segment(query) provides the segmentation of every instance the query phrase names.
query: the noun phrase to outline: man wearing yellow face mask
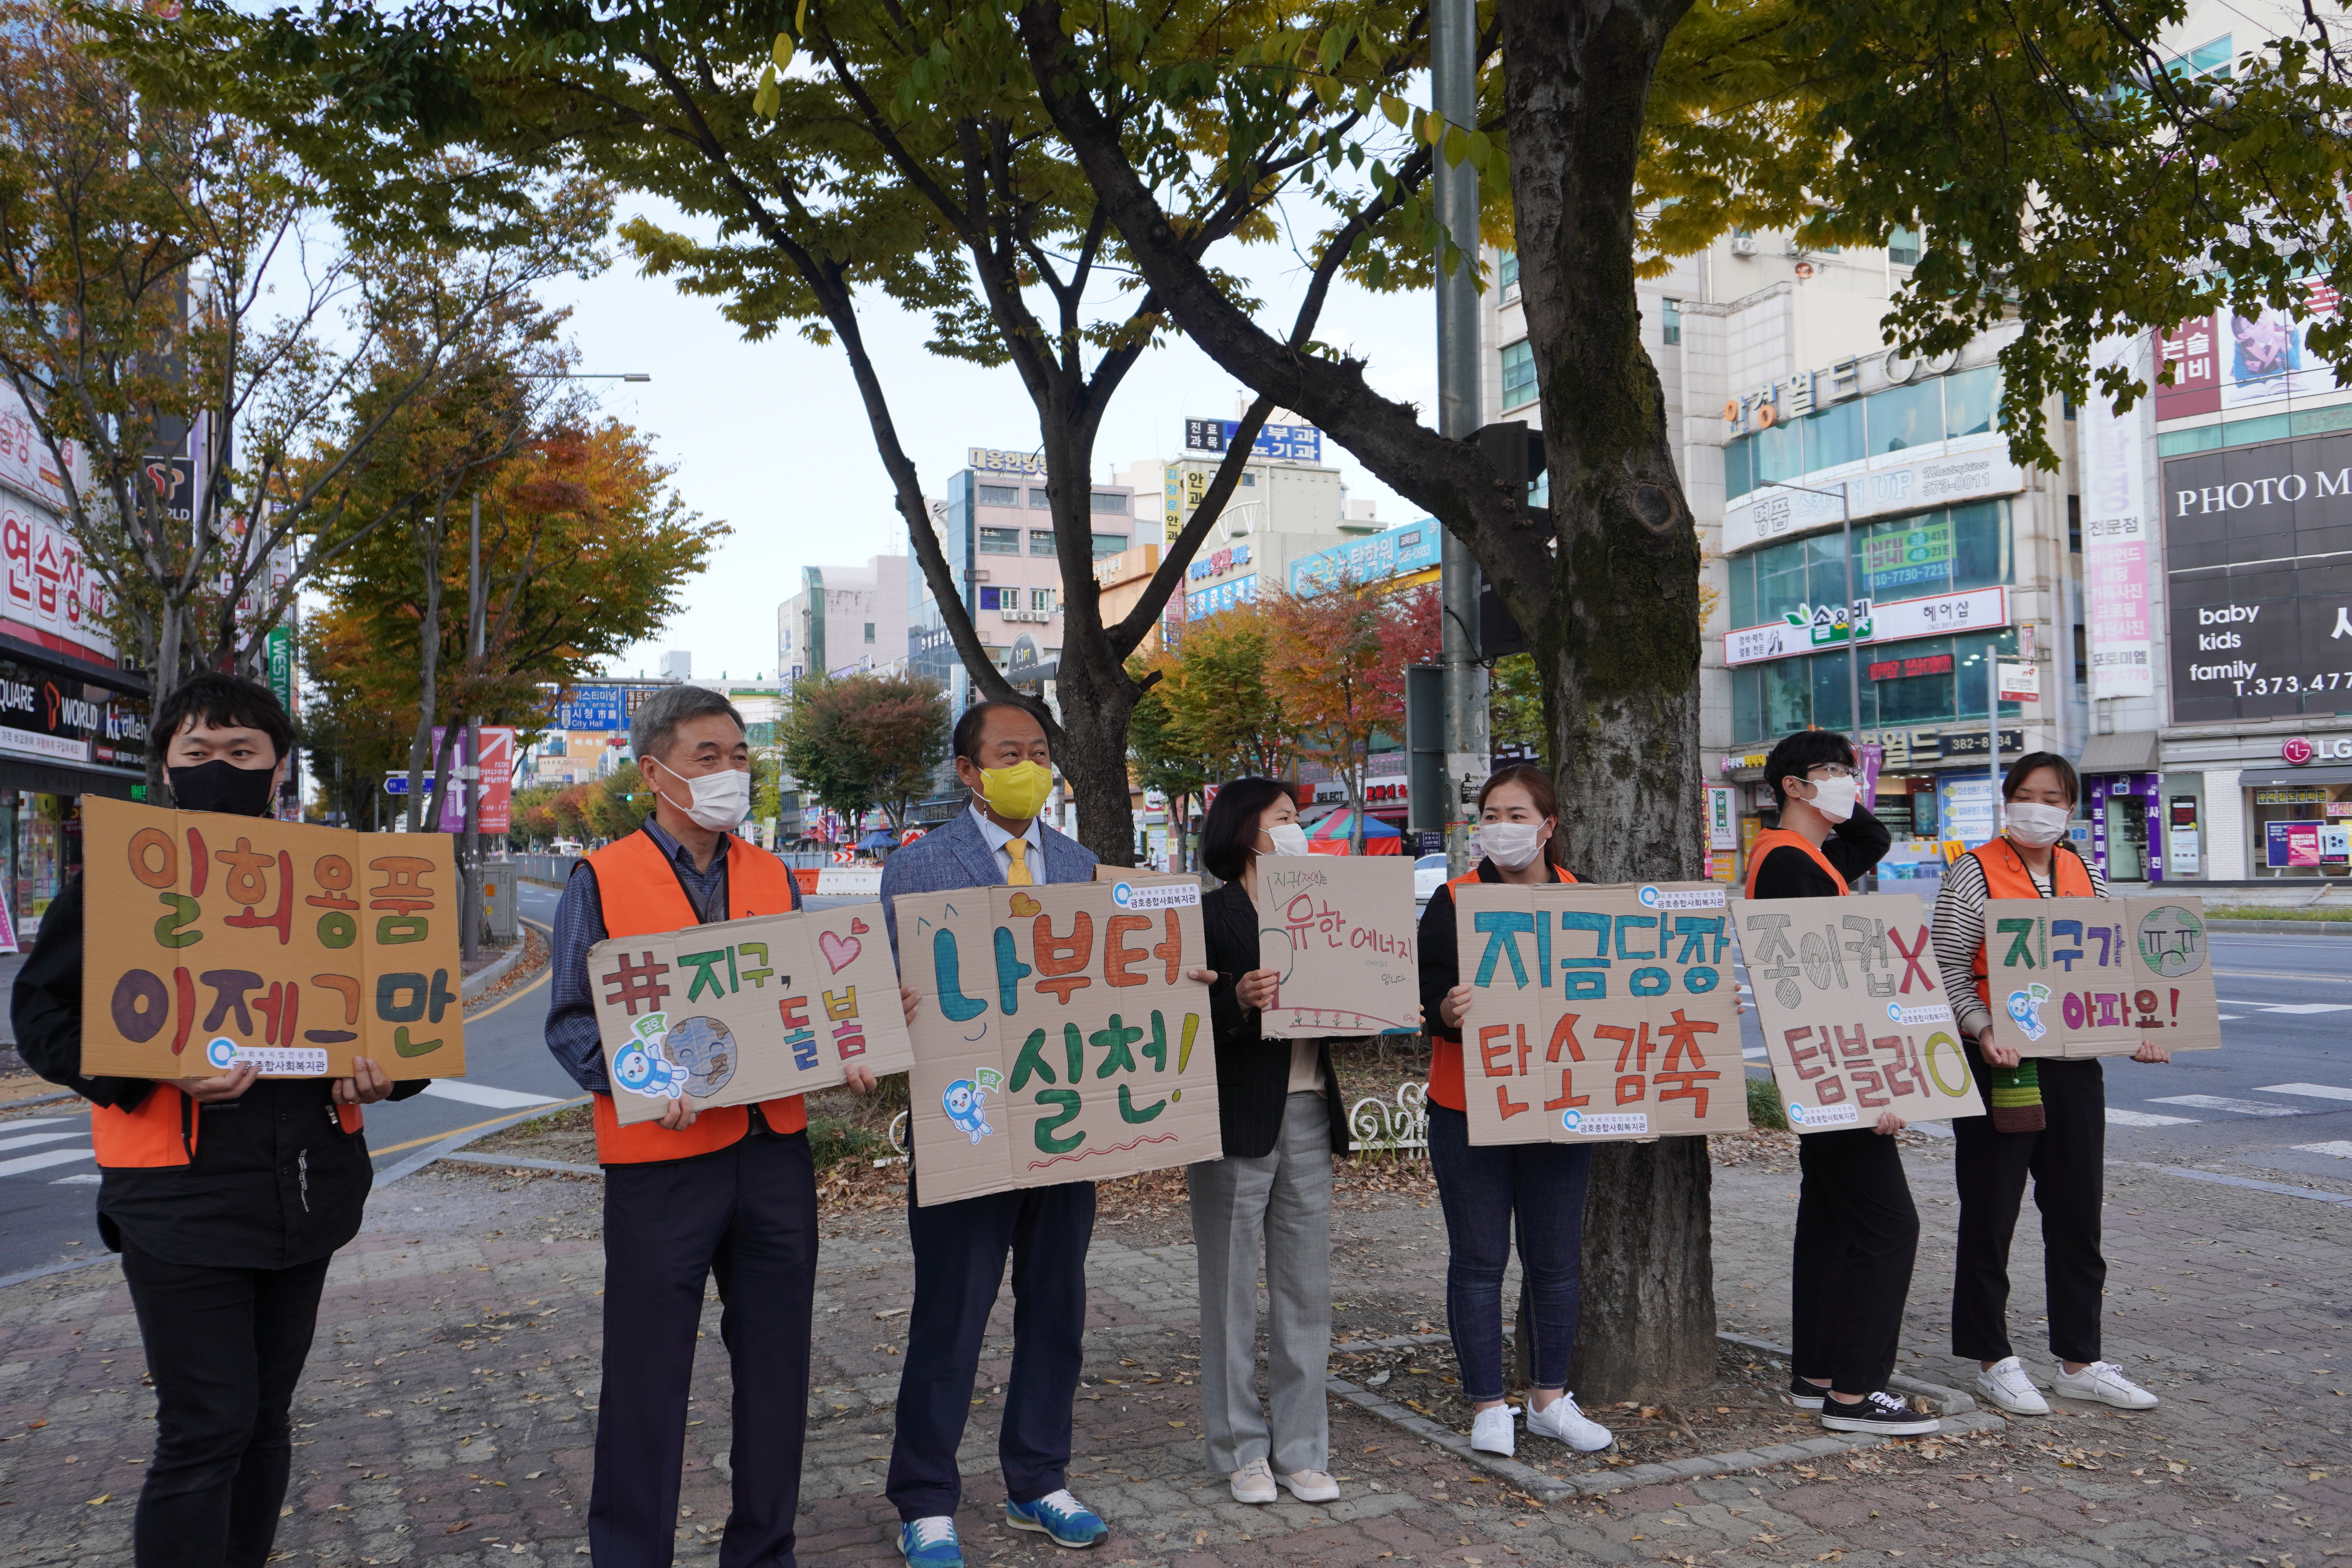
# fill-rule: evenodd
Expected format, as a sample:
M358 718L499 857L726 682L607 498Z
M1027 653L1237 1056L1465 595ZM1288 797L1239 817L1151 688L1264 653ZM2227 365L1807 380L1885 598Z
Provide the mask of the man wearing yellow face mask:
M909 1184L908 1214L917 1276L886 1492L901 1515L900 1551L913 1568L959 1568L963 1562L954 1519L962 1490L956 1456L971 1404L982 1339L1010 1256L1016 1308L1013 1373L1006 1384L999 1449L1007 1492L1005 1524L1045 1533L1063 1547L1090 1547L1108 1528L1066 1489L1073 1402L1081 1369L1086 1263L1095 1212L1094 1184L1076 1182L920 1207L917 1202L918 1169ZM899 894L1092 880L1097 857L1040 819L1053 784L1049 742L1038 718L1020 703L989 700L966 710L953 734L957 776L974 796L970 809L887 859L880 889L894 953L898 943L895 900Z

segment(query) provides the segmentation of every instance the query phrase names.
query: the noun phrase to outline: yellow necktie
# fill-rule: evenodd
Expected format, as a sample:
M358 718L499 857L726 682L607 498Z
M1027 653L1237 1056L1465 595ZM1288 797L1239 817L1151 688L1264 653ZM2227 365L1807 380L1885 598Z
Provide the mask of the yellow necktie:
M1008 841L1005 847L1010 860L1007 886L1034 886L1034 879L1025 862L1025 856L1028 846L1024 838L1014 838Z

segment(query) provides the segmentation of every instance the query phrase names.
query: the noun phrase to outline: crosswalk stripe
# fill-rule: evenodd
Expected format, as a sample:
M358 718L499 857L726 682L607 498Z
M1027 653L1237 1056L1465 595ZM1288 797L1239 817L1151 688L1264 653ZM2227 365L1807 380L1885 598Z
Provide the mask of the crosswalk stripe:
M2293 1146L2296 1151L2352 1160L2352 1141L2336 1140L2319 1143Z
M2352 1089L2305 1083L2287 1083L2260 1087L2258 1092L2285 1093L2315 1098L2352 1101Z
M38 1127L60 1125L67 1122L84 1123L85 1119L79 1117L63 1118L52 1117L43 1117L0 1122L0 1133L13 1133L19 1131Z
M51 1132L36 1133L28 1136L0 1138L0 1151L23 1148L88 1135L82 1129L74 1129Z
M2352 1003L2268 1003L2231 999L2217 999L2219 1005L2233 1005L2250 1008L2271 1014L2306 1016L2352 1010Z
M2209 1095L2186 1095L2157 1098L2149 1102L2226 1111L2250 1116L2269 1118L2296 1116L2307 1113L2305 1108L2252 1101Z
M0 1178L93 1157L94 1151L89 1148L47 1151L0 1163Z
M2105 1120L2111 1125L2133 1127L2152 1127L2197 1124L2198 1119L2160 1115L2107 1108Z
M554 1097L500 1089L461 1079L433 1079L426 1085L424 1094L499 1110L517 1109L557 1102Z

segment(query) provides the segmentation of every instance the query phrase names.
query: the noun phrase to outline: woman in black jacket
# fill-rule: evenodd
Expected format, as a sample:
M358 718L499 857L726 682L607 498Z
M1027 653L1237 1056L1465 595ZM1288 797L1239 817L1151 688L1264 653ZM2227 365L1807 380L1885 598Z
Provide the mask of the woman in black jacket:
M1330 1501L1340 1494L1329 1473L1326 1379L1330 1332L1329 1218L1333 1156L1348 1152L1346 1120L1326 1041L1265 1040L1260 1010L1272 997L1277 972L1260 966L1255 866L1259 854L1307 854L1294 798L1271 778L1246 777L1223 785L1212 804L1202 831L1202 863L1224 883L1203 900L1203 930L1209 964L1223 1158L1188 1167L1201 1309L1202 1417L1211 1462L1228 1478L1236 1501L1275 1502L1277 1479L1302 1502ZM1255 1393L1256 1290L1262 1269L1267 1290L1271 1423Z

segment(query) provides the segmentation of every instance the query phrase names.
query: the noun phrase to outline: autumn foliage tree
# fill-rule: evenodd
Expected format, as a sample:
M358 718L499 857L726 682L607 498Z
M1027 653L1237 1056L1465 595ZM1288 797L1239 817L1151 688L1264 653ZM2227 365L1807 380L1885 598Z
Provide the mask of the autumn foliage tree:
M787 714L777 729L782 763L818 799L854 826L870 807L880 806L901 832L913 804L930 793L934 771L946 744L950 715L939 686L919 677L858 672L846 675L805 677L793 684Z
M1365 768L1375 739L1402 734L1403 724L1403 669L1410 663L1431 661L1439 652L1440 625L1433 589L1420 588L1391 595L1364 583L1342 582L1307 595L1276 591L1265 601L1270 646L1280 652L1266 668L1265 682L1302 756L1328 767L1345 787L1351 815L1352 852L1363 853Z

